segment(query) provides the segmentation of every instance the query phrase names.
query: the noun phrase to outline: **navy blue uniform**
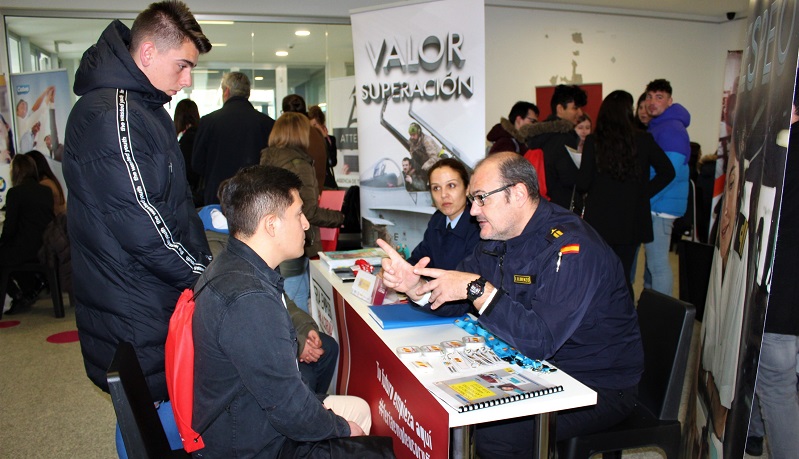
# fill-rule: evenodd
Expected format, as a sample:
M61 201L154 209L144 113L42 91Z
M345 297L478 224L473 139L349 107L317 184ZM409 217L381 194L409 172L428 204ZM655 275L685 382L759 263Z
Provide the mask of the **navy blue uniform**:
M447 230L446 216L439 211L435 212L429 222L422 241L414 249L407 261L413 265L425 256L430 257L431 261L428 267L449 270L455 269L459 262L471 254L480 240L480 228L475 219L469 215L471 204L467 202L467 205L456 226L451 230Z
M458 264L458 271L480 274L499 290L491 304L483 310L479 320L484 327L531 358L547 360L598 392L598 404L594 407L568 411L558 415L557 438L561 439L606 428L620 422L632 410L636 388L643 370L643 353L636 312L628 290L620 261L598 234L575 214L542 199L521 235L507 241L485 241L478 245L473 254ZM476 442L481 457L527 457L533 446L530 436L532 417L496 423L481 424L477 429ZM447 303L437 310L439 314L458 315L468 311L469 302Z

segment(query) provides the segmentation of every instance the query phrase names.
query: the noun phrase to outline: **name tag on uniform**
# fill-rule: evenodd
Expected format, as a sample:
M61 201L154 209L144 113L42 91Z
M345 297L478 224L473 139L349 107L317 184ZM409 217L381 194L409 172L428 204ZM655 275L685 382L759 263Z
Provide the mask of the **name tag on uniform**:
M524 284L529 285L535 282L535 280L534 276L527 275L523 275L515 274L513 280L514 283L519 284Z

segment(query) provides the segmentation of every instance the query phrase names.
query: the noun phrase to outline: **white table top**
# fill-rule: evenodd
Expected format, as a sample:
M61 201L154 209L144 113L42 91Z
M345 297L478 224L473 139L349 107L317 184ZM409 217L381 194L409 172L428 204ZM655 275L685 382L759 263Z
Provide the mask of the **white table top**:
M449 427L456 427L563 410L596 404L596 392L576 380L562 371L541 375L540 378L555 385L562 385L565 391L503 405L463 413L459 413L444 402L435 398L449 414ZM332 285L362 318L389 349L394 350L402 346L436 344L449 340L460 340L469 334L454 324L383 330L376 321L369 316L367 303L351 294L351 283L344 283L333 273L328 271L326 265L317 259L311 262L311 276L320 275L327 279ZM430 361L434 368L434 373L420 374L412 369L407 361L406 365L422 384L428 384L440 380L452 379L459 376L448 371L441 362Z

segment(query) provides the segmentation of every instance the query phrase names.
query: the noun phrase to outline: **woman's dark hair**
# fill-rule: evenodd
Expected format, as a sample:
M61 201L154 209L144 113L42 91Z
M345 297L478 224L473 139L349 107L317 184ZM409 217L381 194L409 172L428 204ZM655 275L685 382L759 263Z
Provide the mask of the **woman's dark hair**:
M633 111L634 119L634 127L640 130L645 131L647 130L647 125L643 123L640 119L638 115L638 109L642 102L646 101L647 92L643 92L639 97Z
M632 95L625 91L617 90L612 92L603 100L598 113L595 132L596 160L598 170L607 174L614 180L623 181L637 177L634 120Z
M433 171L439 168L446 167L450 168L459 174L465 187L468 187L469 183L469 174L462 162L456 159L452 158L445 158L434 163L428 171L428 177L432 176ZM429 189L429 183L428 186Z
M58 179L53 172L48 163L47 160L43 154L37 150L32 150L24 154L34 159L38 175L36 179L40 182L46 177L53 181L58 189L62 200L63 200L64 194L63 189Z
M38 174L35 161L32 157L25 155L16 155L11 162L11 178L12 186L17 186L29 181L38 182Z
M200 120L200 117L197 105L192 99L184 99L179 101L175 109L174 122L176 130L176 134L178 134L193 126L198 128Z

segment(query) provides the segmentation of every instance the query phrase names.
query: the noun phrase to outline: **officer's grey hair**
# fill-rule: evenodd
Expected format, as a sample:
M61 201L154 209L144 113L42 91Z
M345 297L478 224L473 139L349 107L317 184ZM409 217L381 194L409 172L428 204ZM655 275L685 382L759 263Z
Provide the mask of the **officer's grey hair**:
M244 73L238 72L229 72L223 76L221 86L223 90L228 88L230 97L239 96L249 99L251 86L249 78Z
M490 156L477 163L475 170L481 166L485 160L497 161L500 178L504 185L514 185L520 183L524 184L528 191L528 195L536 201L540 198L540 194L536 169L532 165L529 161L522 156L515 153L498 153ZM506 189L503 193L507 200L511 191Z

